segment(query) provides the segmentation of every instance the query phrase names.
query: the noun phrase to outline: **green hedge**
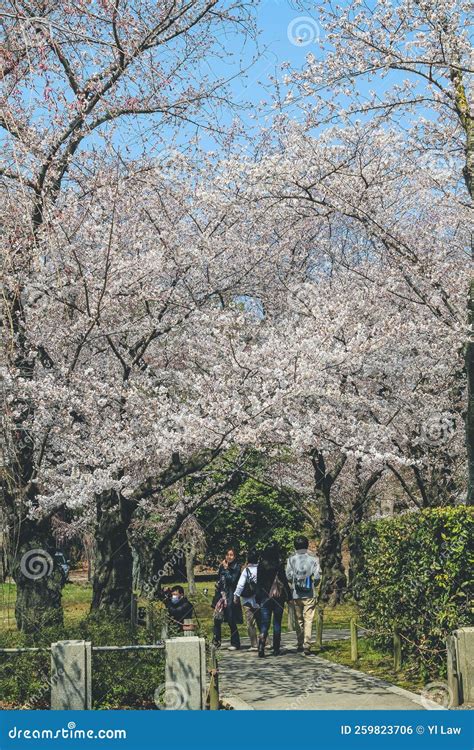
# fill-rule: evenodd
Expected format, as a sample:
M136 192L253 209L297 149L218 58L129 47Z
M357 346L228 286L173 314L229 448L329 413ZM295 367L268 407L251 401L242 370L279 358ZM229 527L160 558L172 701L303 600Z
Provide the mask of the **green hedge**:
M358 546L361 556L357 563L357 573L353 583L353 590L359 604L361 624L371 629L380 645L390 648L394 627L401 633L404 656L418 665L423 676L443 672L445 665L445 637L456 628L472 624L473 537L474 509L463 506L429 509L363 524L359 532Z

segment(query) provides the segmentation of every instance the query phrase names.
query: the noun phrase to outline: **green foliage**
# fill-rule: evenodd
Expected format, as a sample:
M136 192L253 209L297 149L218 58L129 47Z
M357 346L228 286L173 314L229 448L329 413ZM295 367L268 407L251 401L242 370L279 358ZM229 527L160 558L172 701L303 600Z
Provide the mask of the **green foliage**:
M93 652L93 709L155 707L154 692L164 681L164 652L160 650L146 651L118 652ZM50 651L0 655L0 694L3 707L48 708L50 704ZM12 632L3 634L0 638L0 647L20 647L31 646L49 647L53 641L68 639L79 639L90 640L94 646L103 645L129 645L139 643L147 643L156 639L143 628L132 628L129 624L111 620L110 616L99 613L84 620L76 626L62 629L56 628L42 629L40 633L27 636Z
M418 665L423 676L442 672L446 663L445 638L455 629L472 623L472 589L474 512L472 508L460 506L430 509L363 524L360 533L361 561L353 587L359 602L362 624L376 632L376 641L387 649L390 645L394 628L399 628L404 656Z
M50 655L48 651L34 652L4 654L0 654L0 694L1 698L0 709L21 707L26 708L48 708L50 699L49 675L50 671Z
M293 550L293 539L296 533L303 529L305 520L294 502L289 498L287 493L281 493L276 489L270 487L250 477L239 487L229 504L224 507L203 507L195 515L206 532L209 562L214 563L220 560L227 545L234 545L241 551L253 548L260 550L272 541L277 541L285 552Z

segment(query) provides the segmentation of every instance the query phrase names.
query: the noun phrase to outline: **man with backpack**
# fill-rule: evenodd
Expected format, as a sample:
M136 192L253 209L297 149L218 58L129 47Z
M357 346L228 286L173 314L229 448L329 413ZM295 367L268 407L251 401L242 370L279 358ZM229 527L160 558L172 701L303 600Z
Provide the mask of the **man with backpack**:
M310 646L311 648L312 625L316 607L315 584L319 581L321 570L318 558L308 552L309 543L307 537L299 535L294 539L295 554L289 557L286 566L286 575L292 589L293 603L295 608L297 643L297 651L302 652L307 656L311 655Z
M240 597L245 613L247 627L251 645L250 651L258 651L257 625L259 628L259 607L256 601L258 553L254 550L250 550L247 556L247 564L243 570L234 593L235 601Z

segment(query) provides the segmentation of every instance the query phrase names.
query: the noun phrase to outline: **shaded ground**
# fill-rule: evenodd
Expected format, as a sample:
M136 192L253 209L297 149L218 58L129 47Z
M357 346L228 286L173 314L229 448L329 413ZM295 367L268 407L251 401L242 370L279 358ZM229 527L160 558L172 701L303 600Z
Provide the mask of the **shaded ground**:
M279 709L300 710L344 709L360 710L367 709L423 710L423 706L413 701L407 692L382 680L318 657L306 657L296 652L296 641L294 633L283 635L284 651L278 658L269 655L262 659L248 649L248 641L244 639L244 647L241 651L230 652L223 648L219 654L220 692L222 697L234 696L257 710ZM346 638L349 631L329 630L324 633L324 640L340 639L343 632Z

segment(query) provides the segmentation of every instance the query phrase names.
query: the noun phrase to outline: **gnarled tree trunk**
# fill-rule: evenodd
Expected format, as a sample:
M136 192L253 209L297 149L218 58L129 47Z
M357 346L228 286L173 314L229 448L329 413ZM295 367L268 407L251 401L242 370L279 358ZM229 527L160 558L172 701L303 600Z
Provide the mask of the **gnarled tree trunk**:
M14 415L9 426L9 433L1 498L6 520L6 542L8 546L9 570L17 586L15 613L18 630L27 633L34 633L45 627L62 623L61 595L63 580L61 572L54 563L55 542L51 530L51 514L42 517L37 505L36 463L37 451L29 426L34 417L34 409L30 402L14 393ZM20 289L16 289L7 298L7 305L12 323L12 340L8 358L13 368L26 381L31 381L34 373L34 361L30 353L30 345L25 335L26 323Z
M91 607L91 611L108 610L112 612L114 617L122 619L130 619L130 613L132 590L132 568L133 564L132 553L128 537L128 531L133 513L135 509L135 504L125 499L114 491L106 491L96 497L97 523L95 537L96 552L93 581L93 595Z
M469 478L468 483L468 492L467 505L474 505L474 344L471 333L466 346L466 367L468 379L468 405L466 419L466 435L468 459ZM469 292L469 325L472 331L474 324L474 280L471 280Z
M38 633L45 627L63 625L63 611L61 605L63 578L60 570L54 561L55 542L51 534L49 518L41 523L24 518L21 522L15 541L16 547L11 560L11 571L17 587L16 595L15 614L18 629L26 633Z

